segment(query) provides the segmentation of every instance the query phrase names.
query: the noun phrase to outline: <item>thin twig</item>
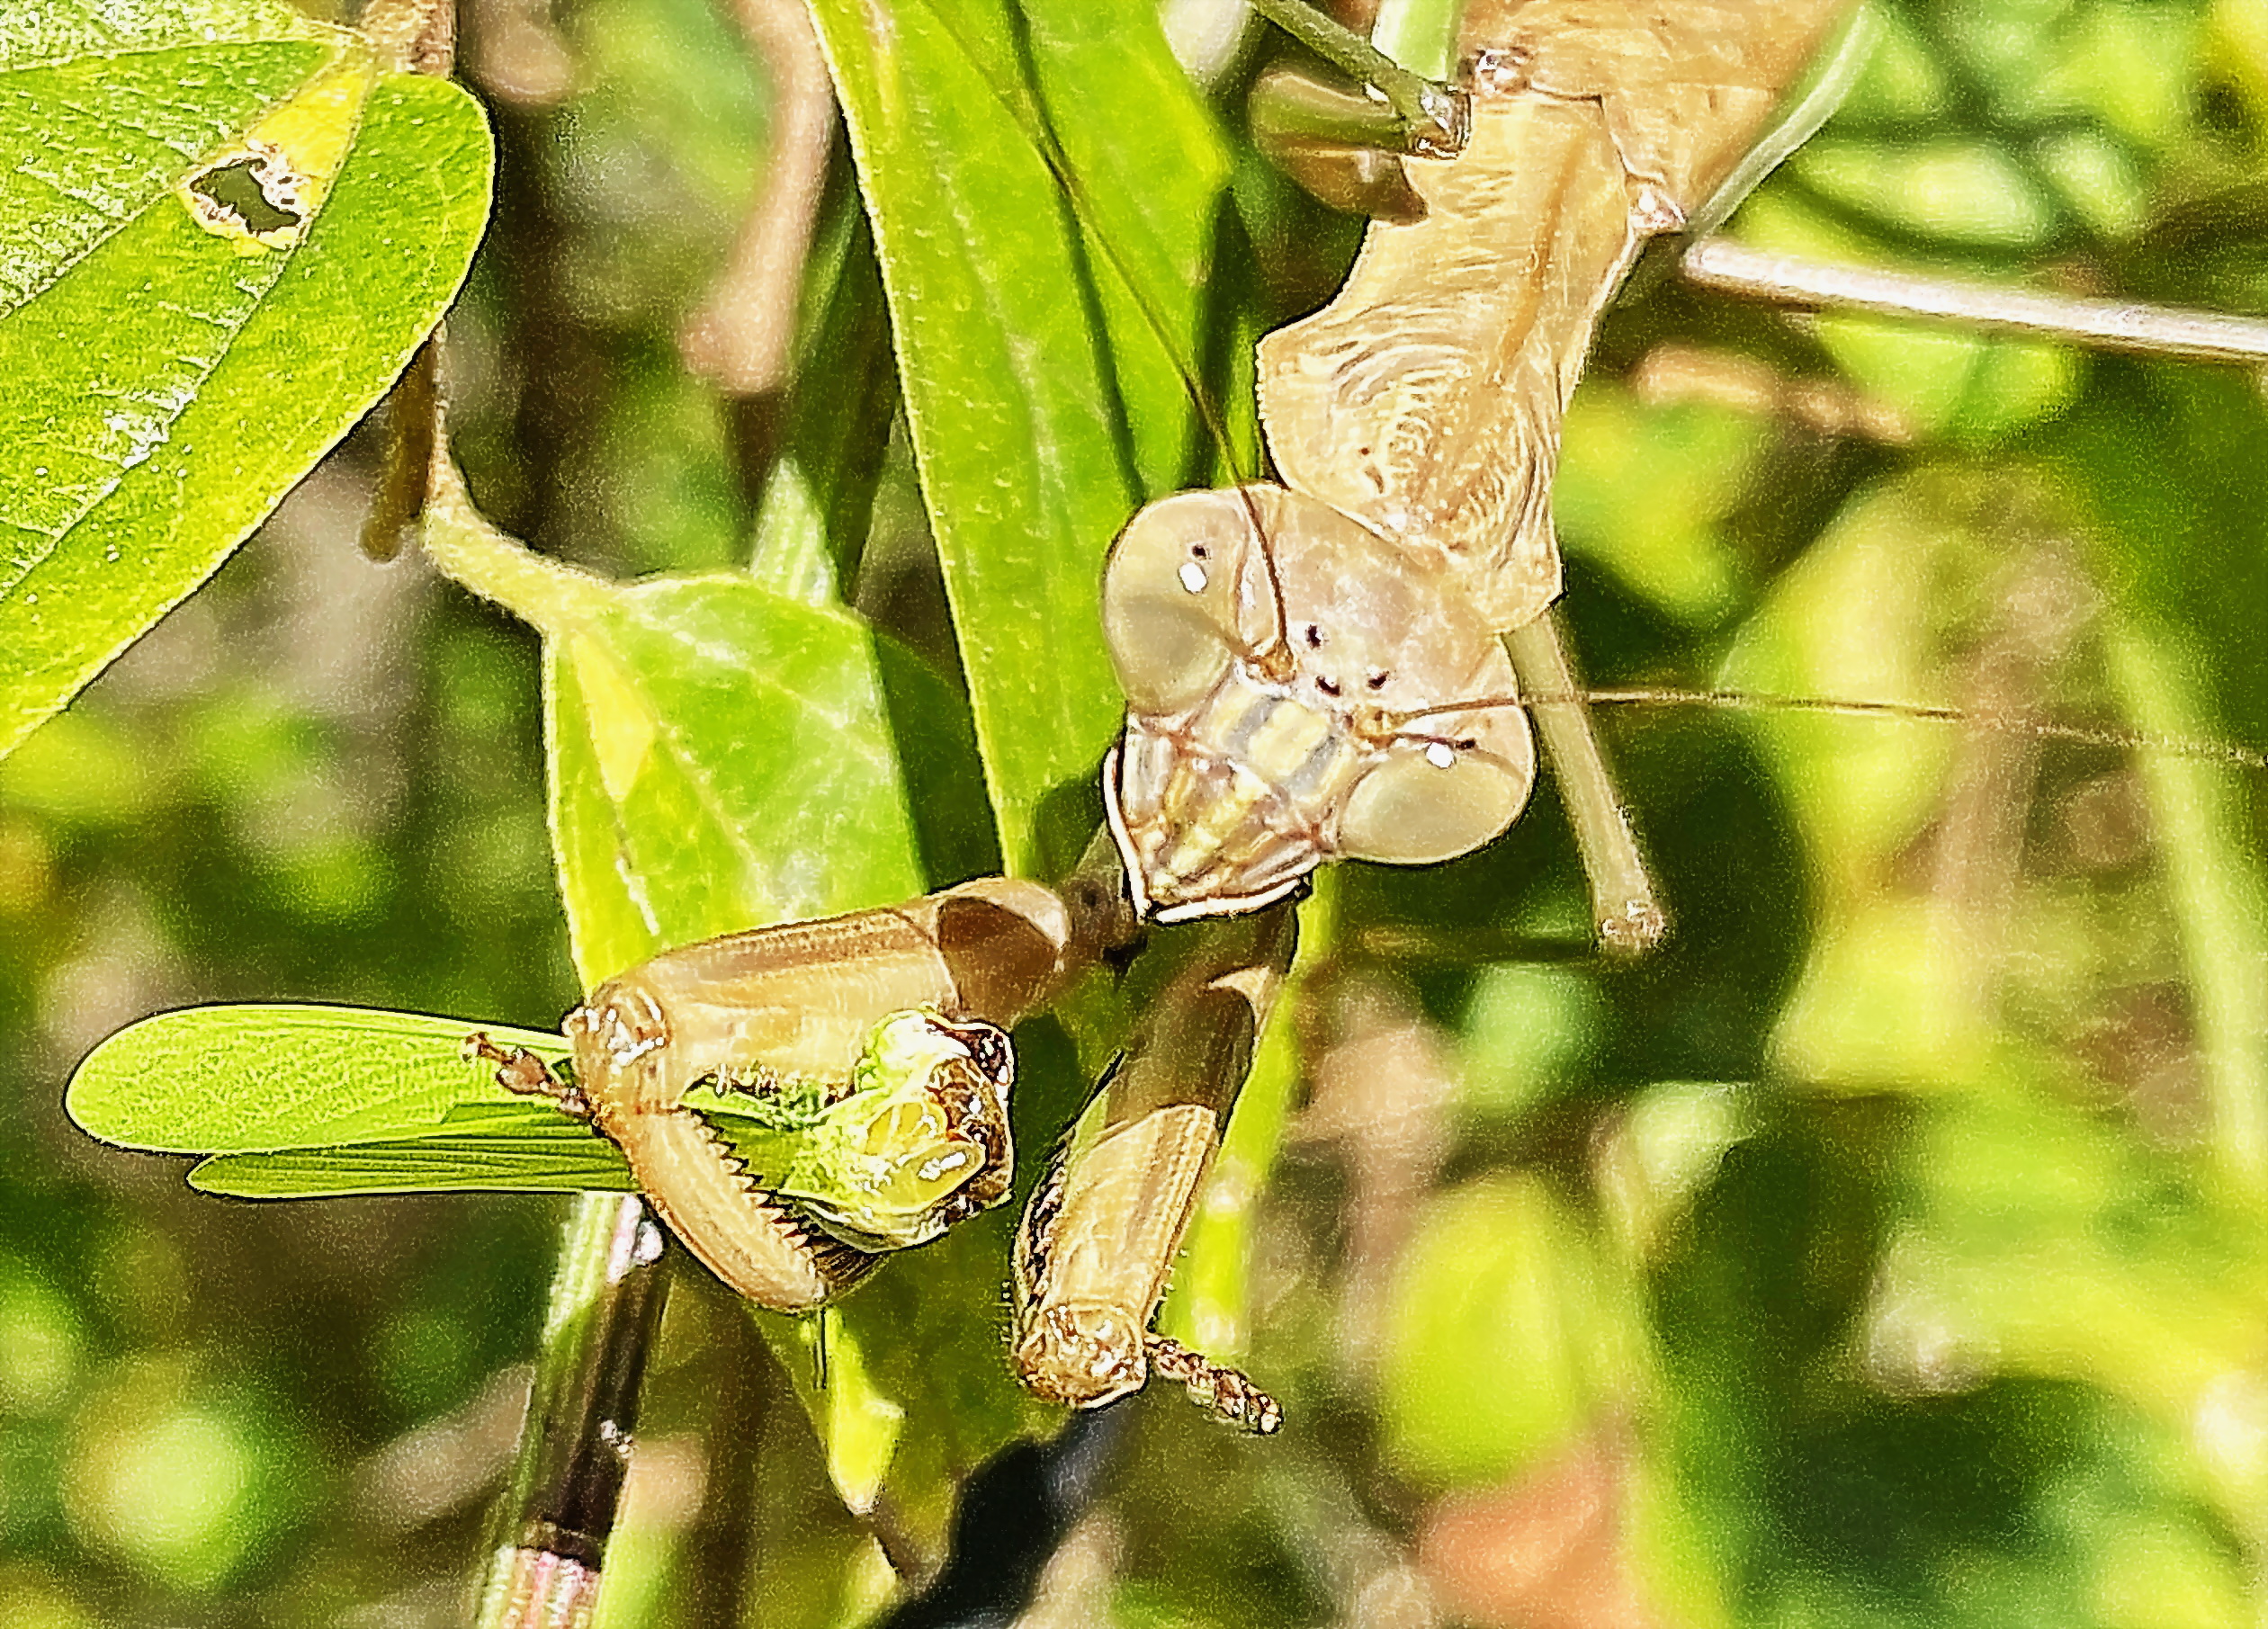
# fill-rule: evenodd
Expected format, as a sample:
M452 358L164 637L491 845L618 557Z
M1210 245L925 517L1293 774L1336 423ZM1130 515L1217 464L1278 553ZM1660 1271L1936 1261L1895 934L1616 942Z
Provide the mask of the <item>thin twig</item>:
M807 13L800 0L737 0L734 13L753 49L769 69L774 91L770 153L760 192L742 225L729 264L679 336L679 347L689 371L708 377L731 396L756 396L784 389L793 360L801 282L828 166L835 114L833 89Z
M1704 238L1685 252L1681 267L1688 281L1723 292L1815 309L1837 309L1955 322L1984 331L2023 334L2122 352L2256 364L2268 360L2268 321L2138 302L2039 294L1973 281L1905 273L1765 253L1726 239Z
M555 1275L538 1359L538 1370L500 1542L492 1554L474 1629L543 1629L589 1623L629 1464L645 1362L667 1293L667 1238L641 1199L622 1194L587 1194L578 1199Z

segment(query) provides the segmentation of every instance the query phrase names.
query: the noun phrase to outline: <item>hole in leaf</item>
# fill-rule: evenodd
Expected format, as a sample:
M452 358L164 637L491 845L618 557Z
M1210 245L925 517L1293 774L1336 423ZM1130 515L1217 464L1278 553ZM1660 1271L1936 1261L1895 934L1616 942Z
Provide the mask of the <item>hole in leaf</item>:
M190 181L191 190L211 201L218 209L232 216L246 232L255 235L285 229L299 224L302 217L289 209L277 207L263 191L255 158L246 157L221 165Z
M220 236L249 239L269 248L282 247L295 241L304 228L309 211L303 199L309 179L299 173L281 150L255 139L248 142L249 151L235 153L209 166L184 183L184 199L199 225Z

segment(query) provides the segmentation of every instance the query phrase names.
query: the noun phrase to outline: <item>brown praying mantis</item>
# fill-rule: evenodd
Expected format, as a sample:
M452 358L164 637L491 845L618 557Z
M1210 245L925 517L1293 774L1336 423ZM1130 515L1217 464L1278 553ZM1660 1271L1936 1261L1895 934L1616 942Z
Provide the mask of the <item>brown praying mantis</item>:
M1543 612L1558 588L1547 506L1560 414L1589 346L1591 327L1644 241L1698 215L1840 8L1729 6L1673 27L1631 11L1530 7L1475 14L1466 30L1475 132L1462 156L1408 161L1422 219L1379 228L1340 300L1262 343L1260 387L1271 451L1287 485L1171 497L1143 512L1114 550L1104 589L1106 628L1131 705L1126 739L1106 766L1110 825L1138 907L1160 920L1271 910L1221 929L1175 982L1040 1185L1018 1242L1017 1365L1030 1385L1065 1402L1097 1405L1138 1387L1151 1366L1185 1377L1226 1417L1266 1430L1279 1412L1245 1383L1159 1340L1147 1328L1291 943L1283 903L1316 864L1342 855L1422 864L1469 851L1501 833L1525 802L1535 756L1516 697L1526 692L1600 852L1600 917L1609 940L1642 946L1662 922ZM695 1043L670 1070L677 1083L750 1065L729 1016L738 996L725 941L674 953L598 994L580 1030L596 1050L575 1083L600 1107L588 1075L610 1067L624 1079L682 1034ZM840 1079L877 1022L928 1007L946 1024L1000 1023L1045 998L1054 964L996 1007L972 1001L953 979L915 980L843 1015L816 1070ZM775 1304L811 1305L854 1275L803 1261L837 1247L780 1227L767 1200L726 1172L703 1204L726 1237L699 1250L716 1266L755 1215L802 1275ZM832 951L799 964L784 990L822 992L867 954L856 932L838 924ZM659 1037L604 1014L636 995L665 1017L698 990L719 1004ZM717 1168L689 1137L682 1158L650 1159L650 1186ZM653 1123L685 1130L684 1109L665 1091Z
M1549 506L1562 420L1601 313L1649 238L1718 219L1762 172L1753 157L1787 92L1851 8L1827 3L1726 4L1680 14L1636 5L1475 4L1460 42L1472 135L1456 157L1422 151L1402 161L1416 217L1374 220L1349 282L1328 307L1260 341L1260 416L1282 484L1169 496L1137 514L1114 546L1105 577L1104 626L1129 705L1125 735L1104 766L1107 814L1138 910L1167 923L1280 907L1316 865L1341 856L1421 865L1466 855L1503 833L1526 803L1536 765L1522 695L1543 731L1577 828L1601 940L1618 952L1649 949L1666 925L1548 613L1561 581ZM1143 1381L1140 1341L1182 1235L1157 1213L1188 1214L1222 1117L1143 1105L1150 1084L1126 1071L1109 1084L1105 1118L1128 1150L1143 1142L1149 1186L1073 1143L1047 1177L1020 1238L1018 1371L1044 1394L1091 1405L1131 1392ZM1122 1278L1144 1293L1072 1315L1046 1302L1056 1228L1080 1205L1133 1216L1121 1241L1148 1266ZM1928 309L1930 291L1911 282L1896 295L1873 288L1878 309ZM1737 283L1741 250L1709 244L1710 276ZM1822 115L1815 97L1786 114L1798 140ZM2062 321L2135 319L2064 302ZM1783 285L1815 268L1773 265ZM1273 1405L1228 1417L1273 1420Z
M1405 161L1418 219L1374 222L1349 282L1331 306L1260 343L1260 405L1283 485L1176 495L1141 511L1114 546L1104 580L1104 626L1129 705L1125 732L1104 768L1107 814L1137 909L1163 922L1248 912L1284 901L1319 863L1339 857L1430 864L1469 852L1502 834L1526 804L1535 757L1519 691L1565 697L1572 683L1545 615L1560 586L1548 503L1561 417L1590 346L1591 326L1648 237L1683 227L1749 152L1790 83L1846 9L1838 0L1718 8L1690 21L1640 7L1475 6L1462 37L1472 135L1460 155ZM1042 1394L1091 1407L1140 1388L1147 1330L1246 1061L1216 1025L1201 1035L1174 1035L1169 1021L1108 1084L1098 1111L1110 1139L1074 1138L1044 1179L1018 1239L1018 1373ZM1608 941L1640 949L1663 925L1578 707L1546 712L1555 749L1592 795L1584 824L1607 832L1614 902L1600 917ZM1210 1378L1190 1389L1235 1422L1271 1430L1280 1411L1240 1378L1226 1389ZM1076 1270L1109 1248L1111 1294L1066 1287ZM1274 981L1207 968L1208 989Z

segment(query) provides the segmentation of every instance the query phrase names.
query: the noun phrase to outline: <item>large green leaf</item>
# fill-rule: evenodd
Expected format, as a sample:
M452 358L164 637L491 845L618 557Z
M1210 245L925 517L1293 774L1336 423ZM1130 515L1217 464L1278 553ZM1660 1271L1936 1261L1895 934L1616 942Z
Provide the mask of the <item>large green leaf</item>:
M0 10L0 373L11 384L0 398L0 753L9 749L204 578L383 392L454 297L488 218L491 146L483 117L468 95L444 82L382 73L359 40L253 0L67 8L10 0Z
M1028 873L1041 864L1035 820L1048 793L1089 775L1118 722L1119 703L1098 619L1100 561L1110 540L1142 496L1174 483L1189 420L1179 367L1195 336L1212 208L1225 170L1208 119L1164 49L1153 15L1138 8L1108 12L1054 0L1014 16L991 0L914 0L867 8L829 0L814 8L847 117L884 273L913 441L952 605L996 817L1010 869Z
M748 927L904 900L924 889L911 819L885 713L874 633L854 614L783 597L740 576L721 575L605 589L546 641L554 834L576 958L588 987L666 948Z

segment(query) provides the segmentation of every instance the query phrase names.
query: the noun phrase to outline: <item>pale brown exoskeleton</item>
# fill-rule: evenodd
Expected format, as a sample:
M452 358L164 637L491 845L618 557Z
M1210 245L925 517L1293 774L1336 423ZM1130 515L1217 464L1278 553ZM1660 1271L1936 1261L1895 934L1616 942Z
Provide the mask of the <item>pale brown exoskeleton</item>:
M762 1306L788 1312L816 1309L858 1281L874 1265L874 1249L916 1243L1007 1195L1012 1156L1006 1132L1007 1092L1014 1070L1004 1031L1048 998L1084 953L1062 897L1036 883L991 877L897 907L753 930L668 951L598 988L564 1023L573 1048L571 1079L559 1081L530 1053L501 1053L476 1035L468 1048L499 1063L498 1079L509 1088L555 1096L619 1146L654 1206L681 1241L727 1284ZM798 1204L754 1180L708 1121L682 1100L700 1083L763 1094L817 1083L820 1104L848 1097L863 1073L914 1094L905 1104L877 1094L875 1114L832 1127L834 1158ZM856 1161L853 1194L843 1193L844 1157Z
M1451 858L1493 838L1519 813L1532 782L1535 755L1525 715L1507 706L1410 717L1448 695L1504 697L1517 687L1501 643L1472 613L1451 569L1403 554L1374 532L1316 500L1270 485L1230 491L1184 493L1147 506L1122 533L1107 568L1103 608L1130 705L1124 739L1105 765L1106 807L1139 906L1161 921L1260 908L1291 892L1322 858L1342 856L1412 864Z
M1220 1419L1264 1435L1277 1430L1283 1415L1276 1401L1240 1374L1152 1331L1150 1326L1237 1093L1291 961L1297 930L1288 905L1242 920L1211 925L1050 1160L1021 1219L1015 1252L1016 1327L1012 1358L1025 1384L1042 1397L1080 1408L1099 1407L1141 1390L1152 1372L1180 1383Z
M1260 341L1258 385L1269 452L1287 487L1170 497L1139 514L1116 545L1105 580L1106 633L1130 704L1125 738L1108 771L1112 825L1142 905L1162 920L1248 910L1284 897L1313 866L1343 855L1421 864L1469 852L1500 835L1524 806L1534 764L1525 719L1503 703L1526 685L1570 794L1608 943L1643 949L1663 926L1545 614L1561 586L1549 502L1564 408L1580 376L1596 319L1649 237L1683 228L1763 134L1782 95L1849 9L1846 0L1744 0L1696 11L1565 0L1479 0L1464 21L1472 133L1460 156L1402 161L1420 218L1373 223L1350 278L1331 305Z
M1554 699L1537 711L1582 829L1601 928L1610 943L1642 949L1663 926L1545 614L1560 585L1548 502L1562 412L1579 376L1595 319L1648 237L1681 228L1750 149L1785 89L1848 8L1845 0L1747 0L1689 17L1653 7L1536 3L1475 5L1463 34L1471 69L1471 138L1460 157L1403 160L1417 218L1373 225L1352 275L1330 307L1260 341L1260 407L1271 453L1286 484L1175 495L1138 513L1112 548L1102 592L1106 636L1129 705L1125 734L1104 765L1107 816L1139 912L1165 922L1271 909L1251 926L1220 923L1168 990L1034 1193L1018 1235L1015 1361L1026 1386L1074 1407L1102 1406L1164 1372L1231 1423L1272 1432L1281 1410L1242 1377L1152 1333L1149 1327L1292 946L1288 897L1316 865L1341 856L1421 864L1467 854L1502 834L1528 801L1536 755L1520 692Z

